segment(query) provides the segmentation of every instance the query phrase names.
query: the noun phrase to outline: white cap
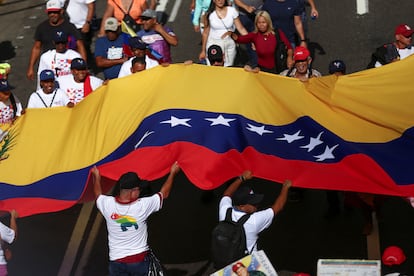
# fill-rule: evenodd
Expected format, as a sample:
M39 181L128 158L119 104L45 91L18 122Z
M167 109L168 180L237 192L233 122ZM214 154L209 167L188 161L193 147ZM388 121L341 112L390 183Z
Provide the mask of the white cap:
M104 26L104 30L107 31L107 30L110 31L117 31L118 27L119 26L118 21L117 19L113 17L110 17L106 19Z
M46 10L49 11L60 11L62 9L62 5L60 1L58 0L49 0L48 2L47 0L46 6Z

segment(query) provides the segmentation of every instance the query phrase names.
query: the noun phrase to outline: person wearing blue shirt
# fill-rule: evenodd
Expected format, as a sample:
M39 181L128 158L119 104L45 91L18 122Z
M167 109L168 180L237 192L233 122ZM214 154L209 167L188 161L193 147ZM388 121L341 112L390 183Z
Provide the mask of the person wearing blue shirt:
M118 22L116 18L110 17L106 19L104 27L105 31L105 37L100 37L96 40L95 49L95 56L96 64L98 67L103 69L105 79L112 79L117 78L120 70L123 63L128 60L128 56L124 53L124 39L121 33L120 27Z
M300 46L306 47L306 40L301 17L302 11L299 3L295 0L269 0L264 2L262 9L266 11L270 14L274 28L280 29L284 32L292 46L292 48L299 46L296 42L296 34L297 34Z

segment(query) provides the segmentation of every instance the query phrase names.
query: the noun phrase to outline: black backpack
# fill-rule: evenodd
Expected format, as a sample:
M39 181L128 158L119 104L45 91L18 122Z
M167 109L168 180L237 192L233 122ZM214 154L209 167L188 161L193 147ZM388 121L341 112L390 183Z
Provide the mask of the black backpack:
M399 59L399 55L398 51L396 47L393 43L389 43L391 44L386 44L376 48L375 52L371 54L371 60L369 64L367 65L367 69L374 68L377 61L381 64L383 65L391 63L394 59Z
M220 269L233 262L249 254L246 244L246 237L243 225L249 218L251 214L246 214L241 217L237 222L232 221L231 216L232 208L227 208L225 220L219 222L212 232L211 255L212 259L215 269Z
M284 42L280 39L279 29L275 29L274 32L275 32L276 42L276 46L274 58L275 58L275 65L276 73L278 74L287 69L288 69L287 64L287 47Z

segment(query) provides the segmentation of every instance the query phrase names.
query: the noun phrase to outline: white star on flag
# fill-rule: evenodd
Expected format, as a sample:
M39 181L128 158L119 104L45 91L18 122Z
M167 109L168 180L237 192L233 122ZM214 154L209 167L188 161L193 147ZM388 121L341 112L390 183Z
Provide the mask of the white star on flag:
M191 125L187 123L187 122L191 120L190 118L181 119L174 116L173 117L172 115L170 120L163 121L159 123L164 124L170 124L172 128L173 127L180 125L187 126L187 127L191 127Z
M222 125L230 127L229 121L230 122L235 120L237 119L224 118L221 114L216 118L206 118L204 119L211 122L210 126L218 125Z
M289 143L291 143L297 140L299 140L305 137L303 136L298 135L300 134L300 130L299 130L294 134L293 135L287 134L283 134L284 137L280 138L276 138L276 140L284 140L288 142Z
M304 146L301 146L301 148L303 148L307 149L307 153L308 152L312 151L315 147L323 143L323 141L319 139L323 133L324 132L320 132L316 138L311 137L310 140L309 144Z
M247 124L249 126L246 129L250 131L255 132L260 135L262 136L265 133L273 133L273 131L267 130L266 130L264 125L263 125L259 127L249 124Z
M327 159L335 159L335 156L333 154L334 149L339 145L337 144L331 148L328 146L327 145L323 154L319 155L313 157L317 158L316 161L323 161Z

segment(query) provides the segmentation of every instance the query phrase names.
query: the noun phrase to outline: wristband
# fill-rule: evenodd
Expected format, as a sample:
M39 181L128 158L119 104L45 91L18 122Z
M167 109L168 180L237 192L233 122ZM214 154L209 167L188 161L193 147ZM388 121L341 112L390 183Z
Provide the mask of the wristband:
M240 175L239 178L241 181L242 182L246 181L245 180L245 177L242 175Z
M305 39L301 39L301 42L305 42L307 40Z

